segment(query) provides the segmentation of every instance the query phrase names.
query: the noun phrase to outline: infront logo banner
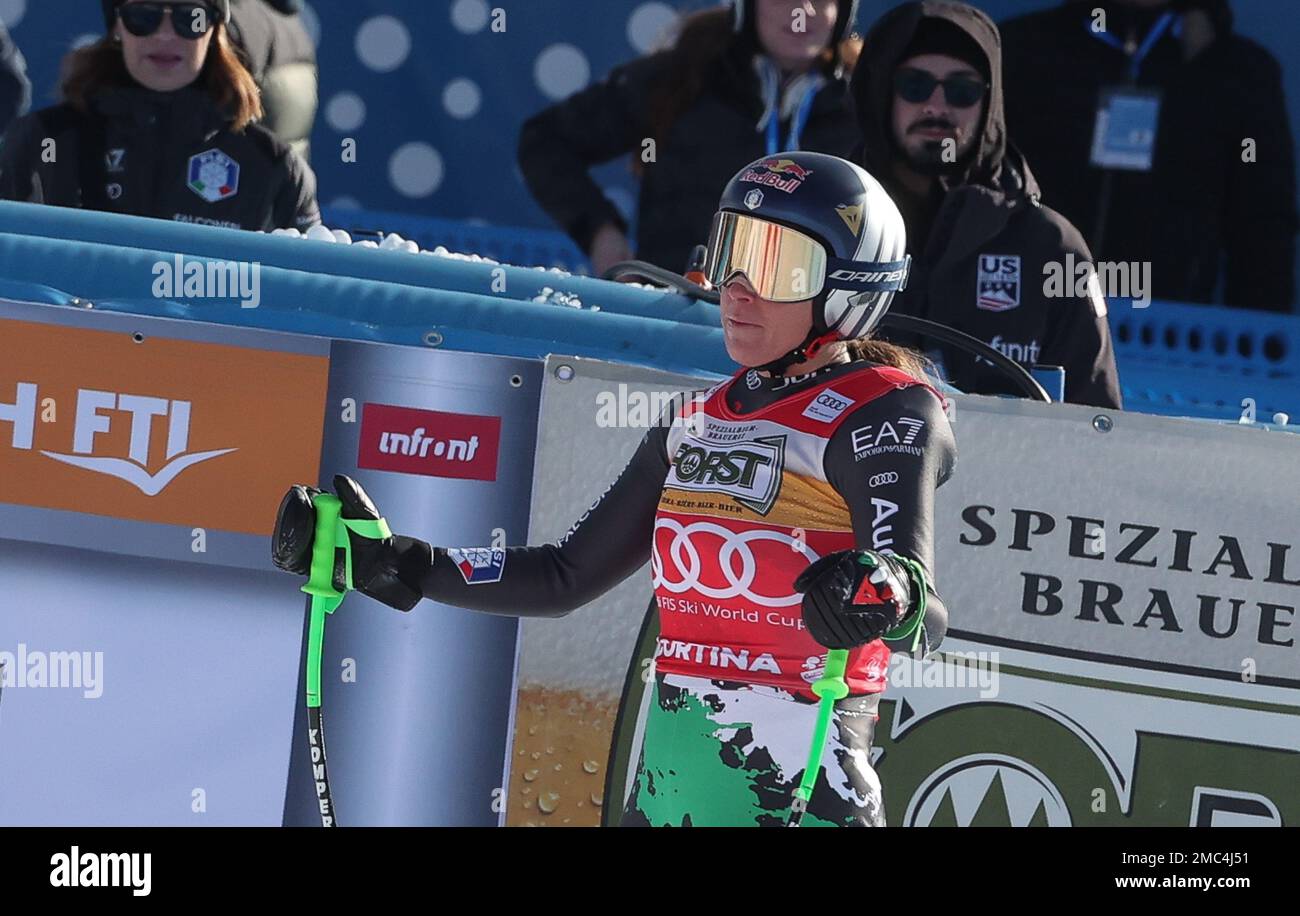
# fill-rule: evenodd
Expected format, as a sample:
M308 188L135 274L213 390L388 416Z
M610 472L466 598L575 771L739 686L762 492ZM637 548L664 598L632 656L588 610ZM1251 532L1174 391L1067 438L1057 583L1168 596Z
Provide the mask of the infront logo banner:
M288 484L317 479L329 361L322 357L150 337L138 341L129 334L0 319L0 502L262 535L271 534L279 500Z
M496 481L502 418L366 403L363 408L358 464L361 468L409 474L490 481Z

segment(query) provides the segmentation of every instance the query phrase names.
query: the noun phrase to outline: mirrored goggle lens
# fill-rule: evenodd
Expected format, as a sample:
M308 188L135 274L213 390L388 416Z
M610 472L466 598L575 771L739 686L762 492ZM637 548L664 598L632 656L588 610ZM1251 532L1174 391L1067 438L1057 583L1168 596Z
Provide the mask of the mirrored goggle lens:
M810 237L790 228L737 213L723 212L715 216L708 249L706 275L713 286L722 286L738 272L743 273L760 298L780 302L797 302L812 298L822 291L826 270L826 255L822 246Z

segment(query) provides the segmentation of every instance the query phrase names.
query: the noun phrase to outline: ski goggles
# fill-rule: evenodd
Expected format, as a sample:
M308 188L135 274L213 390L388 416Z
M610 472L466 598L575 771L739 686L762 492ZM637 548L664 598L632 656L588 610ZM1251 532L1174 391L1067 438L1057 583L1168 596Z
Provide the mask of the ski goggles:
M977 79L963 76L953 76L940 80L928 71L912 68L901 68L896 73L893 81L895 94L905 101L915 104L923 103L930 99L936 86L942 85L947 104L955 108L968 108L976 104L984 97L988 84Z
M198 40L211 29L218 14L211 7L201 3L185 3L169 4L144 2L121 5L116 9L125 29L133 36L145 37L156 33L161 26L166 12L170 10L173 29L179 37L190 40Z
M798 302L812 299L829 288L863 292L900 291L905 288L910 264L910 256L895 262L863 262L830 257L822 244L803 232L766 220L730 211L721 211L714 216L706 253L705 276L714 287L723 287L738 274L743 274L759 297L774 302Z

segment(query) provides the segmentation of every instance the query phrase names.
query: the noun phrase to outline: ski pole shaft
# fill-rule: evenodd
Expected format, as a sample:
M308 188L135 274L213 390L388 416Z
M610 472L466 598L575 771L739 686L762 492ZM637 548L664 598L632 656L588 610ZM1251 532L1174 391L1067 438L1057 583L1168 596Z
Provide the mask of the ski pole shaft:
M811 689L820 699L818 714L808 760L799 786L795 791L788 826L798 826L810 800L819 772L833 714L835 702L848 695L848 687L844 677L847 664L848 650L829 650L823 676L813 684Z

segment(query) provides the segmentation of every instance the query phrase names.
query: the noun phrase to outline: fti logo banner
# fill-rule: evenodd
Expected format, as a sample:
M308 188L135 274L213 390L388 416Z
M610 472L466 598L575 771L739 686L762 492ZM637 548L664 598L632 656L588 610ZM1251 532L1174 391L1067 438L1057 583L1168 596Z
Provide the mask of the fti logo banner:
M191 525L255 534L270 534L279 500L288 484L317 479L329 361L320 357L152 337L136 340L131 334L4 320L0 322L0 502L67 510L157 523Z

